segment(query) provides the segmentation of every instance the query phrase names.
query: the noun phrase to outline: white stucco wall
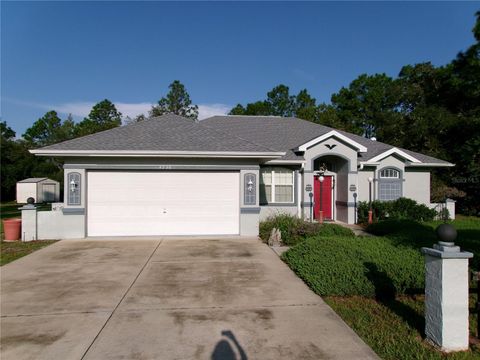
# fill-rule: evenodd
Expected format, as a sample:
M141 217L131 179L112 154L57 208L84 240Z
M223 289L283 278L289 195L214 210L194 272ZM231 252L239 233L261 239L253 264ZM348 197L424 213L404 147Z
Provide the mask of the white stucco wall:
M85 215L70 214L66 215L61 211L39 211L37 214L37 232L38 240L59 239L76 239L85 237Z
M22 204L27 203L27 198L32 197L37 201L38 201L37 196L37 183L17 183L16 186L16 200L18 204Z
M468 259L464 258L443 258L426 255L425 313L426 325L425 331L428 338L445 351L459 351L468 349L469 340L468 319L468 281L469 277L468 272Z

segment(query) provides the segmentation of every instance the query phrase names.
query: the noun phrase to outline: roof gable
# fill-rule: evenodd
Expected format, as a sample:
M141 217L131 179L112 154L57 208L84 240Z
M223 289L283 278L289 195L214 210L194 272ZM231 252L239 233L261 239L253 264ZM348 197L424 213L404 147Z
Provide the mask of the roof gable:
M336 138L351 146L355 149L360 152L367 152L367 148L364 146L344 135L335 130L328 131L329 132L319 136L297 147L297 151L305 151L309 148L323 141L332 137Z
M421 163L421 161L417 159L413 156L395 147L394 147L368 160L367 163L371 163L383 160L385 158L391 155L396 155L400 157L413 163Z

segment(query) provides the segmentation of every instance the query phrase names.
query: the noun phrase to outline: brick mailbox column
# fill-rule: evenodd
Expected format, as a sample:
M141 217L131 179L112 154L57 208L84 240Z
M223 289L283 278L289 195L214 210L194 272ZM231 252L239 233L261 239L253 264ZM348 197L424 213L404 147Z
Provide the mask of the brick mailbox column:
M463 251L451 241L441 241L432 248L422 248L422 252L425 256L425 267L426 271L425 286L425 332L428 340L445 352L467 350L469 346L469 286L468 259L473 257L472 253ZM456 238L456 231L451 225L443 224L437 230L438 237L451 240ZM448 236L444 236L446 231Z

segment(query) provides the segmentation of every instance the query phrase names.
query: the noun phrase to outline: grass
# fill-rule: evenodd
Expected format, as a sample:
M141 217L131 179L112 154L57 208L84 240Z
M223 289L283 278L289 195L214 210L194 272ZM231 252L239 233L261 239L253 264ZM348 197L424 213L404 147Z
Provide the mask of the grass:
M43 241L20 242L22 241L10 242L1 241L0 246L0 266L4 265L33 252L51 244L57 241L47 241L41 240ZM17 209L22 206L14 202L0 203L0 219L19 218L21 217L21 211ZM38 204L36 208L40 211L46 211L51 210L51 204ZM3 239L3 222L0 220L0 227L1 239Z
M434 221L421 223L403 220L397 221L384 221L368 226L366 230L372 234L387 237L392 244L396 246L417 249L425 246L430 247L438 240L435 233L435 228L443 222L441 221ZM471 216L463 216L459 215L456 220L449 222L457 229L458 237L454 242L464 250L474 253L474 257L470 263L471 267L476 270L480 270L480 218Z
M382 359L393 360L403 359L407 360L414 359L450 359L454 360L461 359L467 360L480 358L480 348L476 345L471 347L470 351L446 355L438 351L425 341L424 328L424 301L423 296L402 296L388 302L382 302L369 298L356 296L352 297L325 297L324 299L342 318ZM470 315L470 326L472 331L476 325L476 316ZM472 295L471 300L472 308L475 300Z
M12 242L8 242L2 241L0 244L0 266L4 265L29 254L44 247L56 242L57 241L43 240L42 241L20 242L21 241Z
M0 203L0 219L19 218L21 217L21 212L19 209L22 205L17 204L17 203L13 201L9 202ZM37 211L47 211L51 210L51 204L37 204ZM0 221L0 229L1 237L3 240L3 223L4 222Z
M327 238L311 237L291 248L283 257L292 269L317 293L323 296L329 305L384 359L480 359L480 346L472 345L470 351L447 355L436 350L425 341L424 328L423 292L424 284L424 261L419 249L424 246L430 246L437 241L434 229L442 222L436 221L421 223L406 221L390 221L371 225L367 230L382 237L356 237L334 236ZM458 232L457 244L464 249L474 253L475 257L471 263L472 268L479 269L480 259L480 217L459 217L453 223ZM472 335L476 325L476 316L474 308L475 295L470 298L471 317L470 322Z

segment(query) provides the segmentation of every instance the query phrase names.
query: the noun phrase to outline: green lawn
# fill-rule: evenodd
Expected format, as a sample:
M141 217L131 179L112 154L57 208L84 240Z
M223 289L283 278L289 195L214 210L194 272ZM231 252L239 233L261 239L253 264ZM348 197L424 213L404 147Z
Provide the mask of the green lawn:
M283 260L317 293L323 296L329 305L384 359L480 359L480 348L476 345L471 345L471 351L452 355L445 355L435 350L424 341L423 295L424 283L424 261L420 251L421 246L430 246L437 241L434 230L440 222L419 223L404 221L391 221L373 225L367 230L381 236L373 237L319 236L311 237L293 247L283 255ZM453 223L458 232L457 244L475 254L475 258L471 261L471 268L479 269L480 259L480 218L472 217L459 217ZM474 295L471 299L471 330L475 329L476 324L474 314Z
M8 263L42 248L55 242L56 241L42 241L20 242L22 241L14 242L7 242L1 241L0 246L0 267ZM17 209L23 205L19 205L15 202L0 203L0 219L19 218L21 217L21 212ZM51 210L51 204L38 204L37 207L39 211L46 211ZM3 222L0 220L0 238L3 239Z
M10 202L0 203L0 219L21 218L21 211L17 209L24 205L18 205L15 201ZM47 211L51 210L51 204L37 204L38 211ZM0 221L0 229L1 237L3 240L3 222Z
M324 297L324 299L361 338L383 359L393 360L426 359L466 359L480 359L480 349L477 345L471 346L471 351L446 355L436 350L425 341L424 328L424 307L423 296L400 296L394 300L383 302L370 298L354 296L352 297ZM476 316L470 315L470 327L473 333L476 322ZM471 296L471 307L473 310L475 298Z
M44 247L56 242L52 240L41 240L43 241L20 242L21 241L11 242L6 242L2 241L0 244L0 266L2 266L17 259L29 254Z

